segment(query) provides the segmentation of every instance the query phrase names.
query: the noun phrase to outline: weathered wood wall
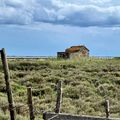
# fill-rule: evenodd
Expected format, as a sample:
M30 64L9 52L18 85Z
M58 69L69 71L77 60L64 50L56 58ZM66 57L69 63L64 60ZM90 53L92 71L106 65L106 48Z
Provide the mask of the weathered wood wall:
M97 117L83 116L78 116L66 114L62 114L48 113L44 113L43 115L43 119L46 120L120 120L120 119L114 118L108 118L110 119L107 118Z

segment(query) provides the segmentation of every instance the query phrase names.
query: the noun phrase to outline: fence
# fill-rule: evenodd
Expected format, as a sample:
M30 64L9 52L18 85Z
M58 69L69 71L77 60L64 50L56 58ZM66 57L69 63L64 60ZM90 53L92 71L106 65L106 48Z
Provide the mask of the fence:
M79 117L74 116L76 117L74 117L70 115L66 115L60 114L62 105L62 81L59 81L57 87L57 97L56 101L55 112L57 114L49 113L51 114L43 113L46 111L35 111L33 104L32 95L32 88L30 87L27 88L27 105L15 106L12 93L12 89L10 83L10 78L9 69L7 61L6 52L5 54L5 49L1 49L3 50L0 50L2 63L3 65L4 74L6 86L7 95L8 99L8 105L6 105L0 106L1 107L7 107L9 109L10 115L10 120L14 120L16 119L15 115L16 117L16 108L20 107L24 107L26 108L25 112L26 111L30 110L29 111L30 120L34 120L35 118L35 113L42 113L43 115L44 120L55 120L53 119L57 120L59 116L59 119L62 120L67 120L69 118L77 120ZM109 118L110 117L110 113L109 100L105 100L105 104L104 106L105 108L106 118ZM81 119L79 120L83 120L83 119L87 120L91 120L91 118L85 117L87 118L81 117ZM105 120L100 118L96 118L98 119L93 119L96 120ZM28 106L28 108L25 107ZM55 119L56 117L57 119ZM74 118L78 118L76 119ZM35 105L35 102L34 103Z
M8 59L57 59L57 56L7 56ZM120 59L120 56L90 56L86 58L93 59ZM83 56L83 58L84 58L84 57Z
M7 56L8 59L51 59L58 58L56 56Z

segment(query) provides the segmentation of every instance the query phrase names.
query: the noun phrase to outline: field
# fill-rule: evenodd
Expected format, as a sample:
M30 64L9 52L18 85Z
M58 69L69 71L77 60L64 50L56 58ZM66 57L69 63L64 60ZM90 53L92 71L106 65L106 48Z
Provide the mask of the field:
M61 112L82 115L105 116L104 103L105 99L110 100L110 107L111 117L120 117L120 59L107 59L87 58L83 58L79 60L68 60L46 59L10 59L8 60L11 78L11 82L13 93L14 101L16 106L16 110L19 115L17 113L17 120L27 120L28 111L27 106L27 93L26 86L32 86L33 90L33 98L34 106L35 110L36 120L41 118L41 112L46 111L54 111L56 102L56 85L59 80L63 80L63 97L62 108ZM0 116L1 120L7 120L9 114L6 106L8 105L7 100L4 77L3 72L2 65L0 62Z

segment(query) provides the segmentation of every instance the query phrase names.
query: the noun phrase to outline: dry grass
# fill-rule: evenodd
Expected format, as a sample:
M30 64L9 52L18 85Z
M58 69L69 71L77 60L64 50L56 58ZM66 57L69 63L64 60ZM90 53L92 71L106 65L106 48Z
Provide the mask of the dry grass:
M111 110L111 116L116 117L120 117L120 64L120 60L118 59L95 59L83 58L83 59L71 61L69 60L55 60L57 59L47 60L34 59L29 60L23 59L25 60L8 60L9 64L11 79L11 83L13 91L14 100L16 105L21 104L27 104L26 87L31 85L33 88L33 101L38 103L33 105L37 111L54 111L55 106L56 94L56 83L60 80L64 81L63 82L63 99L62 112L82 115L86 115L105 116L104 111L103 102L106 98L110 100ZM4 79L2 69L2 65L0 64L0 99L0 105L5 104L6 104L7 100ZM23 115L24 115L24 109L22 108L20 115ZM20 116L18 120L22 119L21 116ZM36 113L36 116L40 115Z

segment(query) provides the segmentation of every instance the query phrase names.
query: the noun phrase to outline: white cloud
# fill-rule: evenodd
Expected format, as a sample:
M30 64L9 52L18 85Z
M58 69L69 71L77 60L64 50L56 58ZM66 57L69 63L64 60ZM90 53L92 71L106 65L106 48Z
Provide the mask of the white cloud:
M111 0L90 0L90 2L97 4L103 4L111 2Z
M48 23L65 25L80 26L84 27L91 26L119 26L120 24L120 6L105 7L101 7L96 5L84 5L72 4L68 2L57 0L13 0L1 0L0 9L0 24L17 24L21 25L38 23L41 22ZM110 0L93 0L97 3L110 2ZM90 1L92 2L94 1L92 0Z

